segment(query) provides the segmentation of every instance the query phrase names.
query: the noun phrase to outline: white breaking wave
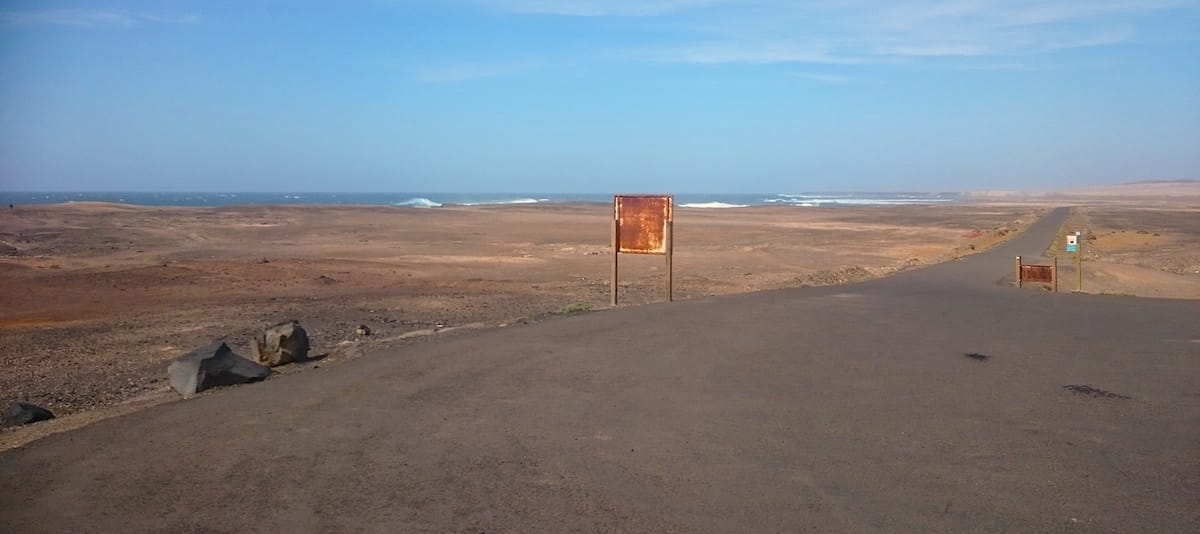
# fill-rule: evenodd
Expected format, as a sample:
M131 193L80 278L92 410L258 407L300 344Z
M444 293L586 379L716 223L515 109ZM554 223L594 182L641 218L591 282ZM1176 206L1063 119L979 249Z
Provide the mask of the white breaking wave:
M935 199L931 198L921 199L876 199L854 198L844 198L833 200L820 200L819 203L824 204L859 205L899 205L922 204L951 202L953 200L947 199Z
M703 203L689 203L681 204L680 207L689 208L708 208L712 209L723 208L741 208L748 207L748 205L742 204L732 204L720 202L707 202Z
M438 203L426 198L414 198L401 202L393 203L397 206L419 208L435 208L442 207L442 203Z
M536 204L547 200L549 199L518 198L520 199L506 200L486 201L461 203L461 205L466 206L502 205L515 204Z
M891 198L881 197L860 197L852 195L826 194L810 194L806 195L780 194L773 198L762 199L764 202L782 204L793 206L813 207L847 205L863 206L878 205L911 205L945 203L954 202L952 198L939 198L910 195L897 195Z

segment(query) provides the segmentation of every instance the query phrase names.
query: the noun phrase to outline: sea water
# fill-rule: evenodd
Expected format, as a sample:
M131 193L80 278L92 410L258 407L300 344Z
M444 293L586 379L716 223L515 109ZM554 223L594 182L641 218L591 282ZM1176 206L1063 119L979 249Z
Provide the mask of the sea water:
M0 204L42 204L92 201L157 206L219 206L264 204L277 205L386 205L409 208L439 208L449 206L519 205L567 203L592 203L607 204L612 202L612 194L527 193L339 193L273 192L269 193L197 192L12 192L0 191ZM739 194L675 194L675 206L686 208L728 209L758 206L828 207L844 206L937 204L960 201L965 197L959 193L884 192L811 192L807 193Z

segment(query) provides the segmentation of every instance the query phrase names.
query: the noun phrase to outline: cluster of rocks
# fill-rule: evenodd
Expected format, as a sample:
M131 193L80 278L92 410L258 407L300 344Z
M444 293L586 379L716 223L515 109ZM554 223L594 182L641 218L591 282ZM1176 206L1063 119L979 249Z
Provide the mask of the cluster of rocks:
M270 326L262 333L251 339L250 343L253 354L253 360L234 353L224 341L216 340L182 356L168 366L168 376L171 386L183 396L188 397L211 387L248 383L263 380L271 373L271 367L307 360L310 347L307 333L296 320Z
M290 321L272 326L250 340L253 360L237 354L223 341L218 339L179 357L168 366L167 372L170 385L185 398L212 387L240 384L259 381L270 375L272 367L304 361L309 358L310 345L307 333L297 321ZM11 402L0 415L0 428L20 426L55 418L54 414L42 407L28 402ZM365 325L360 325L358 334L368 336L370 332Z

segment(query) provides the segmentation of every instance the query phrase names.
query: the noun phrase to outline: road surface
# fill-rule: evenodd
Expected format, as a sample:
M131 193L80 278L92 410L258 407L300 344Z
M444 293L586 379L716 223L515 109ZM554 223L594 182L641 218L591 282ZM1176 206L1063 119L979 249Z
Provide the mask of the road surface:
M1200 302L1046 292L1003 285L1015 255L1038 257L1067 215L1058 209L1012 241L971 258L855 285L768 292L611 310L424 343L100 422L0 454L0 531L543 532L608 531L673 532L985 532L1200 532Z

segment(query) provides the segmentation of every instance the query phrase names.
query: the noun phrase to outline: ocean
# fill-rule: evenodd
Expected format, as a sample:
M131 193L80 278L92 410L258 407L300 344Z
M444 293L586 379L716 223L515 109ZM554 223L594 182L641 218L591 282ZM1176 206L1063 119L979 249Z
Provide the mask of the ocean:
M95 192L0 192L0 204L40 204L94 201L156 206L218 206L260 204L291 205L386 205L410 208L437 208L447 206L462 206L563 203L612 203L612 194L518 193L277 193ZM936 204L959 201L966 197L960 193L875 192L817 192L813 193L749 194L675 194L675 205L684 208L728 209L755 206L834 207L841 206L900 205Z

